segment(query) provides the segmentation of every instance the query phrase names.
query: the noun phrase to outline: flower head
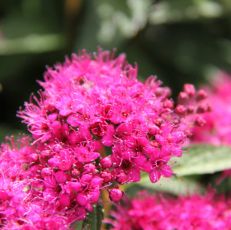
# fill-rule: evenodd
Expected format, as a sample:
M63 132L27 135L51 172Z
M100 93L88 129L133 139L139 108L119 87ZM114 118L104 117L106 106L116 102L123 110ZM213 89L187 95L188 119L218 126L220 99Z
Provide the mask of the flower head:
M32 97L30 102L25 103L25 109L20 111L19 115L27 125L33 137L32 145L26 147L25 153L20 149L16 153L20 159L15 165L26 164L23 174L34 180L29 182L31 190L52 209L68 217L68 222L85 218L87 212L93 210L93 205L97 203L102 189L107 189L112 200L119 201L123 194L117 187L121 184L140 181L140 175L142 171L148 173L152 182L158 181L161 176L170 177L172 173L169 161L172 157L181 155L182 148L189 134L194 123L203 123L197 111L204 98L198 99L198 94L192 85L185 85L183 92L179 95L179 103L175 106L170 96L170 89L162 86L156 77L149 77L144 84L137 79L137 68L127 63L124 55L114 58L110 52L100 51L92 56L84 52L78 56L74 55L64 63L48 69L44 77L44 82L39 82L43 89L39 93L39 97ZM52 201L52 207L50 207L49 201Z
M112 212L112 218L105 221L113 225L112 229L117 230L143 229L147 230L151 229L166 230L178 229L179 230L197 230L206 229L213 230L226 229L231 223L231 214L230 210L231 204L230 199L227 200L222 197L216 197L212 194L208 194L203 196L197 195L175 198L162 195L152 195L142 192L137 197L127 201L122 205L117 205L117 209Z
M209 99L211 106L212 104L211 112L207 113L204 113L203 117L206 121L206 125L202 127L194 127L193 135L192 138L192 142L203 143L207 143L215 145L231 145L231 79L229 75L224 73L220 73L213 79L210 85L205 87L205 91L208 96L208 101Z
M196 92L193 86L188 84L182 93L186 98L181 97L179 105L175 108L168 88L161 86L161 82L154 77L150 77L144 84L137 80L137 68L127 64L124 54L114 59L108 51L100 51L94 57L84 52L79 56L73 55L72 59L67 59L65 63L57 65L54 69L49 69L45 74L45 81L39 83L43 88L38 99L34 98L31 102L25 104L25 109L19 112L19 115L27 125L35 140L51 145L58 145L64 155L71 157L79 163L91 163L102 157L102 150L109 147L111 151L110 157L114 163L108 170L112 173L113 180L125 183L139 180L140 171L145 171L152 175L154 171L158 172L155 181L162 175L167 176L171 174L167 163L172 156L179 155L183 144L191 127L186 127L186 122L182 116L189 113L189 107L195 109L194 103ZM49 162L53 161L58 160L49 158ZM183 114L181 109L186 110ZM195 115L194 110L190 112Z

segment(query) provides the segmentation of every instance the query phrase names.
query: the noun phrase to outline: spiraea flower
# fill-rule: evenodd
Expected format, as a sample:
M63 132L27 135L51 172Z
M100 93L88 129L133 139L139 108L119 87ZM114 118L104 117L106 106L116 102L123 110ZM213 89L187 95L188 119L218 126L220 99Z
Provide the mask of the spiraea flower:
M26 192L21 193L27 198L22 198L23 202L27 201L34 205L40 205L41 211L45 206L46 211L39 214L47 217L47 221L55 221L54 218L64 221L67 225L76 220L81 220L85 218L87 213L93 210L93 206L99 201L102 189L108 190L111 200L117 202L122 198L123 193L119 188L120 184L135 182L139 181L141 172L148 173L152 182L157 182L161 176L169 177L173 174L169 162L172 157L180 156L185 142L194 124L204 124L203 120L198 112L200 107L206 112L208 108L201 106L204 102L203 91L196 92L192 85L185 85L179 96L179 102L176 106L170 96L170 89L162 86L156 77L149 77L144 84L137 79L137 68L127 63L124 54L114 58L110 52L100 51L92 56L84 52L78 56L74 55L64 63L48 69L44 77L44 81L39 83L43 88L39 93L38 97L32 96L30 102L25 103L25 108L19 112L19 115L27 125L33 139L17 149L5 145L2 147L1 158L7 159L1 163L5 169L2 181L6 177L15 186L19 180Z
M208 96L208 100L209 100L212 107L211 112L203 114L203 118L206 120L206 124L202 127L195 127L193 132L192 141L198 143L206 143L216 145L231 145L231 76L225 73L220 73L213 78L210 84L204 88L204 90Z
M198 143L211 144L217 146L226 145L231 146L231 76L223 72L221 72L215 76L210 83L211 84L204 87L204 92L207 94L209 103L211 104L211 112L203 114L203 118L207 123L202 127L194 127L193 134L191 138L191 143ZM224 179L231 176L231 169L222 172L222 176L219 178L218 183L219 183Z
M39 229L43 230L48 229L68 229L69 224L68 219L64 212L61 212L54 207L55 200L46 200L43 194L44 190L42 179L39 175L39 171L42 166L38 164L39 159L38 155L39 151L35 147L30 145L28 137L24 137L15 142L11 137L11 144L2 144L0 150L0 159L1 157L0 166L0 229L26 229L30 230L35 229Z
M152 195L142 192L135 198L125 201L124 204L117 205L115 210L111 212L111 218L104 221L112 225L112 229L117 230L131 230L135 229L146 230L150 230L154 229L161 230L170 230L174 229L181 230L200 230L204 229L213 230L228 229L231 224L231 200L209 193L203 196L201 195L184 196L176 198L163 195Z

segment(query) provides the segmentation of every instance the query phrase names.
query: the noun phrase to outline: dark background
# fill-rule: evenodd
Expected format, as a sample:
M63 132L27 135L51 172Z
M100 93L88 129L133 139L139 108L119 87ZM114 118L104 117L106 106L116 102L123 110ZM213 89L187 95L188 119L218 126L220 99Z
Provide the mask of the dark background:
M57 62L62 62L65 56L84 48L90 51L95 51L99 46L105 49L117 48L117 53L126 52L129 62L138 62L140 79L144 79L151 74L156 74L164 83L172 88L174 94L179 90L184 82L202 84L218 70L231 71L231 0L161 0L157 1L145 0L44 0L2 0L0 4L0 140L6 135L20 132L25 127L15 115L19 107L23 105L24 101L29 99L30 93L39 89L36 80L41 79L47 66L51 66Z

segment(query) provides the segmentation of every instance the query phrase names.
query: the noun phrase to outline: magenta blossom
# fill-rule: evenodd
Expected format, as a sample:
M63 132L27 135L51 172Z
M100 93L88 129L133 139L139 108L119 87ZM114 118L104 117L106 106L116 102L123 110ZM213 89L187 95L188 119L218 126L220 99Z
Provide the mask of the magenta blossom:
M227 200L222 197L216 196L209 194L203 196L197 195L175 198L162 195L150 195L142 191L137 197L127 201L121 205L117 205L117 209L111 212L112 218L105 221L113 226L112 229L117 230L131 230L135 229L144 230L171 230L175 229L180 230L213 230L228 229L231 224L231 203L230 199Z
M208 100L209 100L212 107L212 111L208 113L204 113L203 117L206 121L206 125L202 127L195 127L193 132L192 141L198 143L206 143L216 145L231 145L231 76L225 73L221 73L214 78L209 86L205 87L205 91L208 96Z
M193 134L191 141L194 143L202 143L216 145L216 146L225 145L231 146L231 76L227 74L222 72L213 78L209 86L204 87L204 91L208 95L208 99L212 107L210 113L203 113L203 118L207 124L202 127L194 127ZM231 176L231 170L225 170L222 174L218 181L219 182L225 178Z
M191 129L192 121L199 122L196 110L201 103L201 99L197 100L198 95L192 85L185 85L184 91L180 95L180 100L176 110L170 95L169 88L162 87L160 82L155 77L151 77L144 83L137 80L137 68L127 64L124 54L114 59L109 51L100 52L93 57L84 52L79 56L74 55L63 64L56 65L54 69L49 69L45 74L45 81L39 83L43 88L38 99L34 97L29 103L25 103L25 109L19 112L19 116L23 119L36 142L40 142L52 146L58 146L60 153L70 157L69 162L72 167L66 170L77 170L79 164L93 164L98 171L96 163L98 159L103 159L106 153L105 148L110 149L110 156L113 164L104 170L111 175L111 182L125 183L139 181L141 170L149 173L151 181L156 182L162 176L168 176L172 174L168 163L171 157L180 156L182 147ZM48 161L50 167L57 167L62 171L58 165L63 160L63 156L57 156ZM77 169L72 168L76 163Z
M179 96L179 103L175 106L170 96L170 89L161 86L161 82L154 77L149 77L145 83L138 81L137 76L137 68L127 64L124 54L114 59L109 51L100 51L94 57L84 52L78 56L74 55L63 64L59 64L53 69L48 69L44 76L45 81L39 83L43 88L38 98L32 97L31 101L25 104L25 109L20 111L19 115L27 125L32 135L32 139L25 137L14 143L2 145L0 151L1 160L0 165L1 174L0 197L0 224L7 229L60 229L68 229L71 223L77 220L83 220L88 212L93 211L93 206L99 202L102 189L108 190L111 200L117 202L122 198L123 192L118 189L120 184L139 181L141 172L148 173L152 182L158 181L161 176L169 177L172 173L169 161L172 157L181 155L182 148L194 124L203 124L203 119L198 115L198 111L204 102L204 97L200 97L201 92L197 93L192 85L185 85ZM208 111L204 107L203 112Z
M38 156L39 150L29 144L29 140L26 136L15 142L11 138L11 145L3 144L0 149L0 155L1 159L0 164L0 229L17 229L30 230L39 229L43 230L48 229L54 230L59 229L68 229L69 223L68 219L64 212L56 210L52 200L45 200L42 178L38 176L41 166L36 162L40 161Z

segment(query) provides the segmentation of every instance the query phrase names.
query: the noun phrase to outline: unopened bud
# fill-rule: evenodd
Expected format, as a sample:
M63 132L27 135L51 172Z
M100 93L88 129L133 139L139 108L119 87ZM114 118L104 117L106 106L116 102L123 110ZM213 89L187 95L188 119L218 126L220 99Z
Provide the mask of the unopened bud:
M184 87L184 92L188 94L190 96L194 96L196 92L195 87L191 84L185 84Z
M120 201L123 196L123 192L119 189L114 188L110 190L109 193L110 200L116 202Z
M100 162L101 166L104 168L110 168L112 166L112 162L110 157L107 157L103 158Z
M186 110L185 106L181 105L178 105L176 108L176 113L181 114L179 115L184 115L186 111Z
M201 89L198 91L197 98L198 102L199 101L204 99L207 98L207 92L206 94L205 90Z
M205 119L200 116L198 116L195 120L195 124L199 126L204 126L206 123Z

